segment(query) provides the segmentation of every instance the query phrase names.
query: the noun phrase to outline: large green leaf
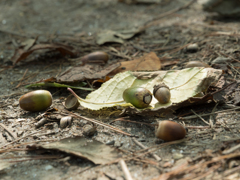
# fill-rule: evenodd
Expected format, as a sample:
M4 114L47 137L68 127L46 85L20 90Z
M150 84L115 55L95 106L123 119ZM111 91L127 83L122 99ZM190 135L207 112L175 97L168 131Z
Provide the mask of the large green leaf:
M132 87L143 87L153 92L154 85L161 83L165 83L170 89L171 95L171 99L169 103L163 105L158 103L158 102L154 97L148 109L162 108L161 107L165 108L175 104L180 103L208 89L208 88L212 83L217 82L223 71L211 68L201 68L197 67L195 68L189 68L181 70L162 71L146 72L131 72L129 71L117 74L110 80L106 82L97 90L91 93L87 96L85 100L79 100L80 104L84 107L93 110L98 110L105 107L122 106L130 106L132 105L123 101L122 95L125 89Z

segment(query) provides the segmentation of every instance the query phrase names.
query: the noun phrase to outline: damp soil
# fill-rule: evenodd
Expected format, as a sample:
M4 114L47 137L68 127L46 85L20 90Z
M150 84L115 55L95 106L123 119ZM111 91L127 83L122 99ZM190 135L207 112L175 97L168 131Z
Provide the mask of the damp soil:
M167 13L190 2L186 0L163 0L158 3L134 3L134 1L100 0L85 1L81 0L68 1L58 0L47 1L15 0L10 1L4 0L0 2L0 120L1 125L0 142L0 157L2 162L9 162L13 164L5 169L1 167L0 178L4 180L19 179L58 179L121 180L127 179L119 162L109 162L109 164L98 165L80 157L58 151L41 151L28 149L28 145L36 143L47 143L70 137L83 136L83 126L90 123L83 119L74 117L71 126L63 129L60 128L58 115L53 113L52 120L47 125L36 128L37 117L44 112L26 112L19 107L19 98L24 94L35 89L25 89L26 85L53 77L57 77L68 68L75 66L77 62L63 56L59 53L45 50L36 51L27 58L13 66L12 58L16 49L20 47L22 43L29 39L38 37L38 42L51 42L68 44L78 50L80 57L95 51L104 51L110 54L109 64L128 60L140 57L149 52L155 52L159 58L167 58L171 61L178 60L177 63L164 66L161 70L178 70L183 68L185 63L193 60L202 61L210 65L214 59L220 56L229 57L230 61L215 65L216 68L225 70L224 77L232 82L239 78L240 58L238 31L240 27L240 23L235 19L220 17L214 13L203 12L201 5L197 1L187 7L173 13ZM123 121L115 121L112 125L126 132L136 135L138 141L147 147L160 147L153 152L160 157L160 162L148 154L139 155L142 148L135 144L131 137L112 131L106 127L98 126L93 136L85 138L96 140L113 147L119 152L119 157L123 157L133 179L156 179L162 175L161 179L239 179L240 155L239 148L227 154L230 156L217 160L215 158L226 155L222 152L239 144L240 136L239 110L230 110L236 107L238 100L236 96L239 90L237 85L235 90L231 90L225 99L216 105L216 102L207 102L202 105L188 107L179 109L169 117L134 116L120 117L111 113L96 113L79 108L73 112L83 116L99 120L106 123L119 119L141 122L143 124ZM152 124L165 119L173 120L189 127L187 136L182 142L164 145L163 141L155 138L154 132L155 128ZM136 28L141 27L145 29L122 44L112 43L101 45L96 44L97 33L107 30L116 30ZM45 88L53 94L53 112L64 109L63 102L70 93L64 88ZM199 117L180 119L179 117L194 115L191 109L200 114L212 113L214 109L220 112L210 116L203 116L205 122ZM186 50L186 45L198 43L198 49L193 51ZM90 91L76 90L83 99ZM34 131L40 131L36 135L26 136ZM27 136L15 142L13 140ZM155 18L165 13L162 18ZM52 158L44 159L45 155ZM4 126L12 132L7 132ZM123 58L127 56L131 59Z

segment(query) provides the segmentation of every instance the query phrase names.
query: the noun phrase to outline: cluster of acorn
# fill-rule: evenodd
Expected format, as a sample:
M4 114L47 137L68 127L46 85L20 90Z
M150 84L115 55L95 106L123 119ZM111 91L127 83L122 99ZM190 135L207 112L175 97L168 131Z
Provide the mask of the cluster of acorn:
M50 107L52 103L52 96L50 92L45 90L37 90L28 93L22 96L19 100L19 104L22 109L28 111L36 112L38 111L42 111ZM171 121L163 121L159 122L158 127L155 133L156 137L163 140L167 141L171 141L181 139L185 137L186 133L186 132L185 128L181 125L175 122ZM123 97L125 101L130 103L136 107L139 108L144 108L148 107L151 102L152 98L152 95L150 91L144 88L139 87L137 88L129 88L124 91L123 96ZM160 103L164 104L169 102L170 98L171 97L169 88L165 85L163 84L162 84L154 86L153 92L154 96L159 102Z
M186 130L183 126L178 123L171 121L166 120L158 123L157 128L155 132L156 137L165 141L172 141L182 139L186 136ZM135 88L130 88L126 89L123 93L123 98L125 102L130 103L135 107L140 109L148 107L152 100L152 94L148 89L141 87L133 87ZM170 88L163 83L154 86L153 93L154 97L157 99L160 104L165 104L169 102L171 97Z
M152 94L148 89L141 87L132 87L134 88L129 88L124 91L123 94L123 98L125 102L130 103L137 108L141 109L144 108L148 107L152 100ZM171 97L170 88L163 83L154 86L153 93L154 97L157 99L160 104L165 104L169 102Z

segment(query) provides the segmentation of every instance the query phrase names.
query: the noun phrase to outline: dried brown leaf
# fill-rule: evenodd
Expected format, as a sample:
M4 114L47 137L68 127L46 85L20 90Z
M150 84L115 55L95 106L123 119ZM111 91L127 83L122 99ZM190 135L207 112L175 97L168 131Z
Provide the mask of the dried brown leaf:
M14 65L20 61L25 59L32 53L37 50L48 49L56 50L60 52L63 56L67 55L71 55L69 56L74 57L76 55L72 48L69 46L61 44L36 44L38 45L34 45L28 49L25 49L25 46L20 47L17 49L15 51L14 55L11 60L12 61Z
M46 144L42 145L34 145L29 147L34 148L38 148L52 150L56 150L60 151L80 157L88 160L91 161L96 164L104 164L114 160L117 159L118 155L117 151L115 151L115 149L100 142L95 140L89 140L83 137L77 137L73 138L69 138L63 139L59 141Z
M108 74L120 66L120 64L118 63L109 66L102 70L98 70L100 69L96 66L88 65L76 67L74 67L70 69L65 72L60 76L57 78L57 82L66 82L68 83L73 82L77 82L81 81L90 80L102 79Z
M127 61L121 62L121 66L112 72L111 75L113 75L121 72L128 71L149 71L160 70L161 68L161 62L160 60L154 52L151 52L141 57L131 61Z

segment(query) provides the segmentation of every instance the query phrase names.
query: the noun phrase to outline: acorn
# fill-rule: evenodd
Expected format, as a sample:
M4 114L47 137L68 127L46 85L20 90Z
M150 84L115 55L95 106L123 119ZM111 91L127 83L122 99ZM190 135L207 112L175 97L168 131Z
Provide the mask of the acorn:
M21 97L19 100L19 104L22 109L27 111L38 112L36 111L41 111L45 110L51 106L52 102L52 96L50 92L46 90L37 90L28 93L22 96Z
M123 93L123 98L125 102L130 103L135 107L140 109L148 107L151 102L152 98L152 95L150 91L145 88L141 87L133 87L135 88L130 88L126 89Z
M87 63L104 63L104 64L108 62L109 58L109 55L105 52L99 51L98 51L88 54L81 58L81 60L83 64L83 65Z
M171 97L171 95L169 87L167 86L163 83L162 83L158 85L156 85L154 86L153 93L154 97L158 100L160 104L165 104L169 102Z
M210 68L212 67L207 64L203 62L199 61L191 61L185 64L185 68L200 67Z
M186 130L183 126L178 123L172 121L166 120L165 120L158 123L158 127L155 133L155 135L156 137L165 141L171 141L183 139L186 135Z

